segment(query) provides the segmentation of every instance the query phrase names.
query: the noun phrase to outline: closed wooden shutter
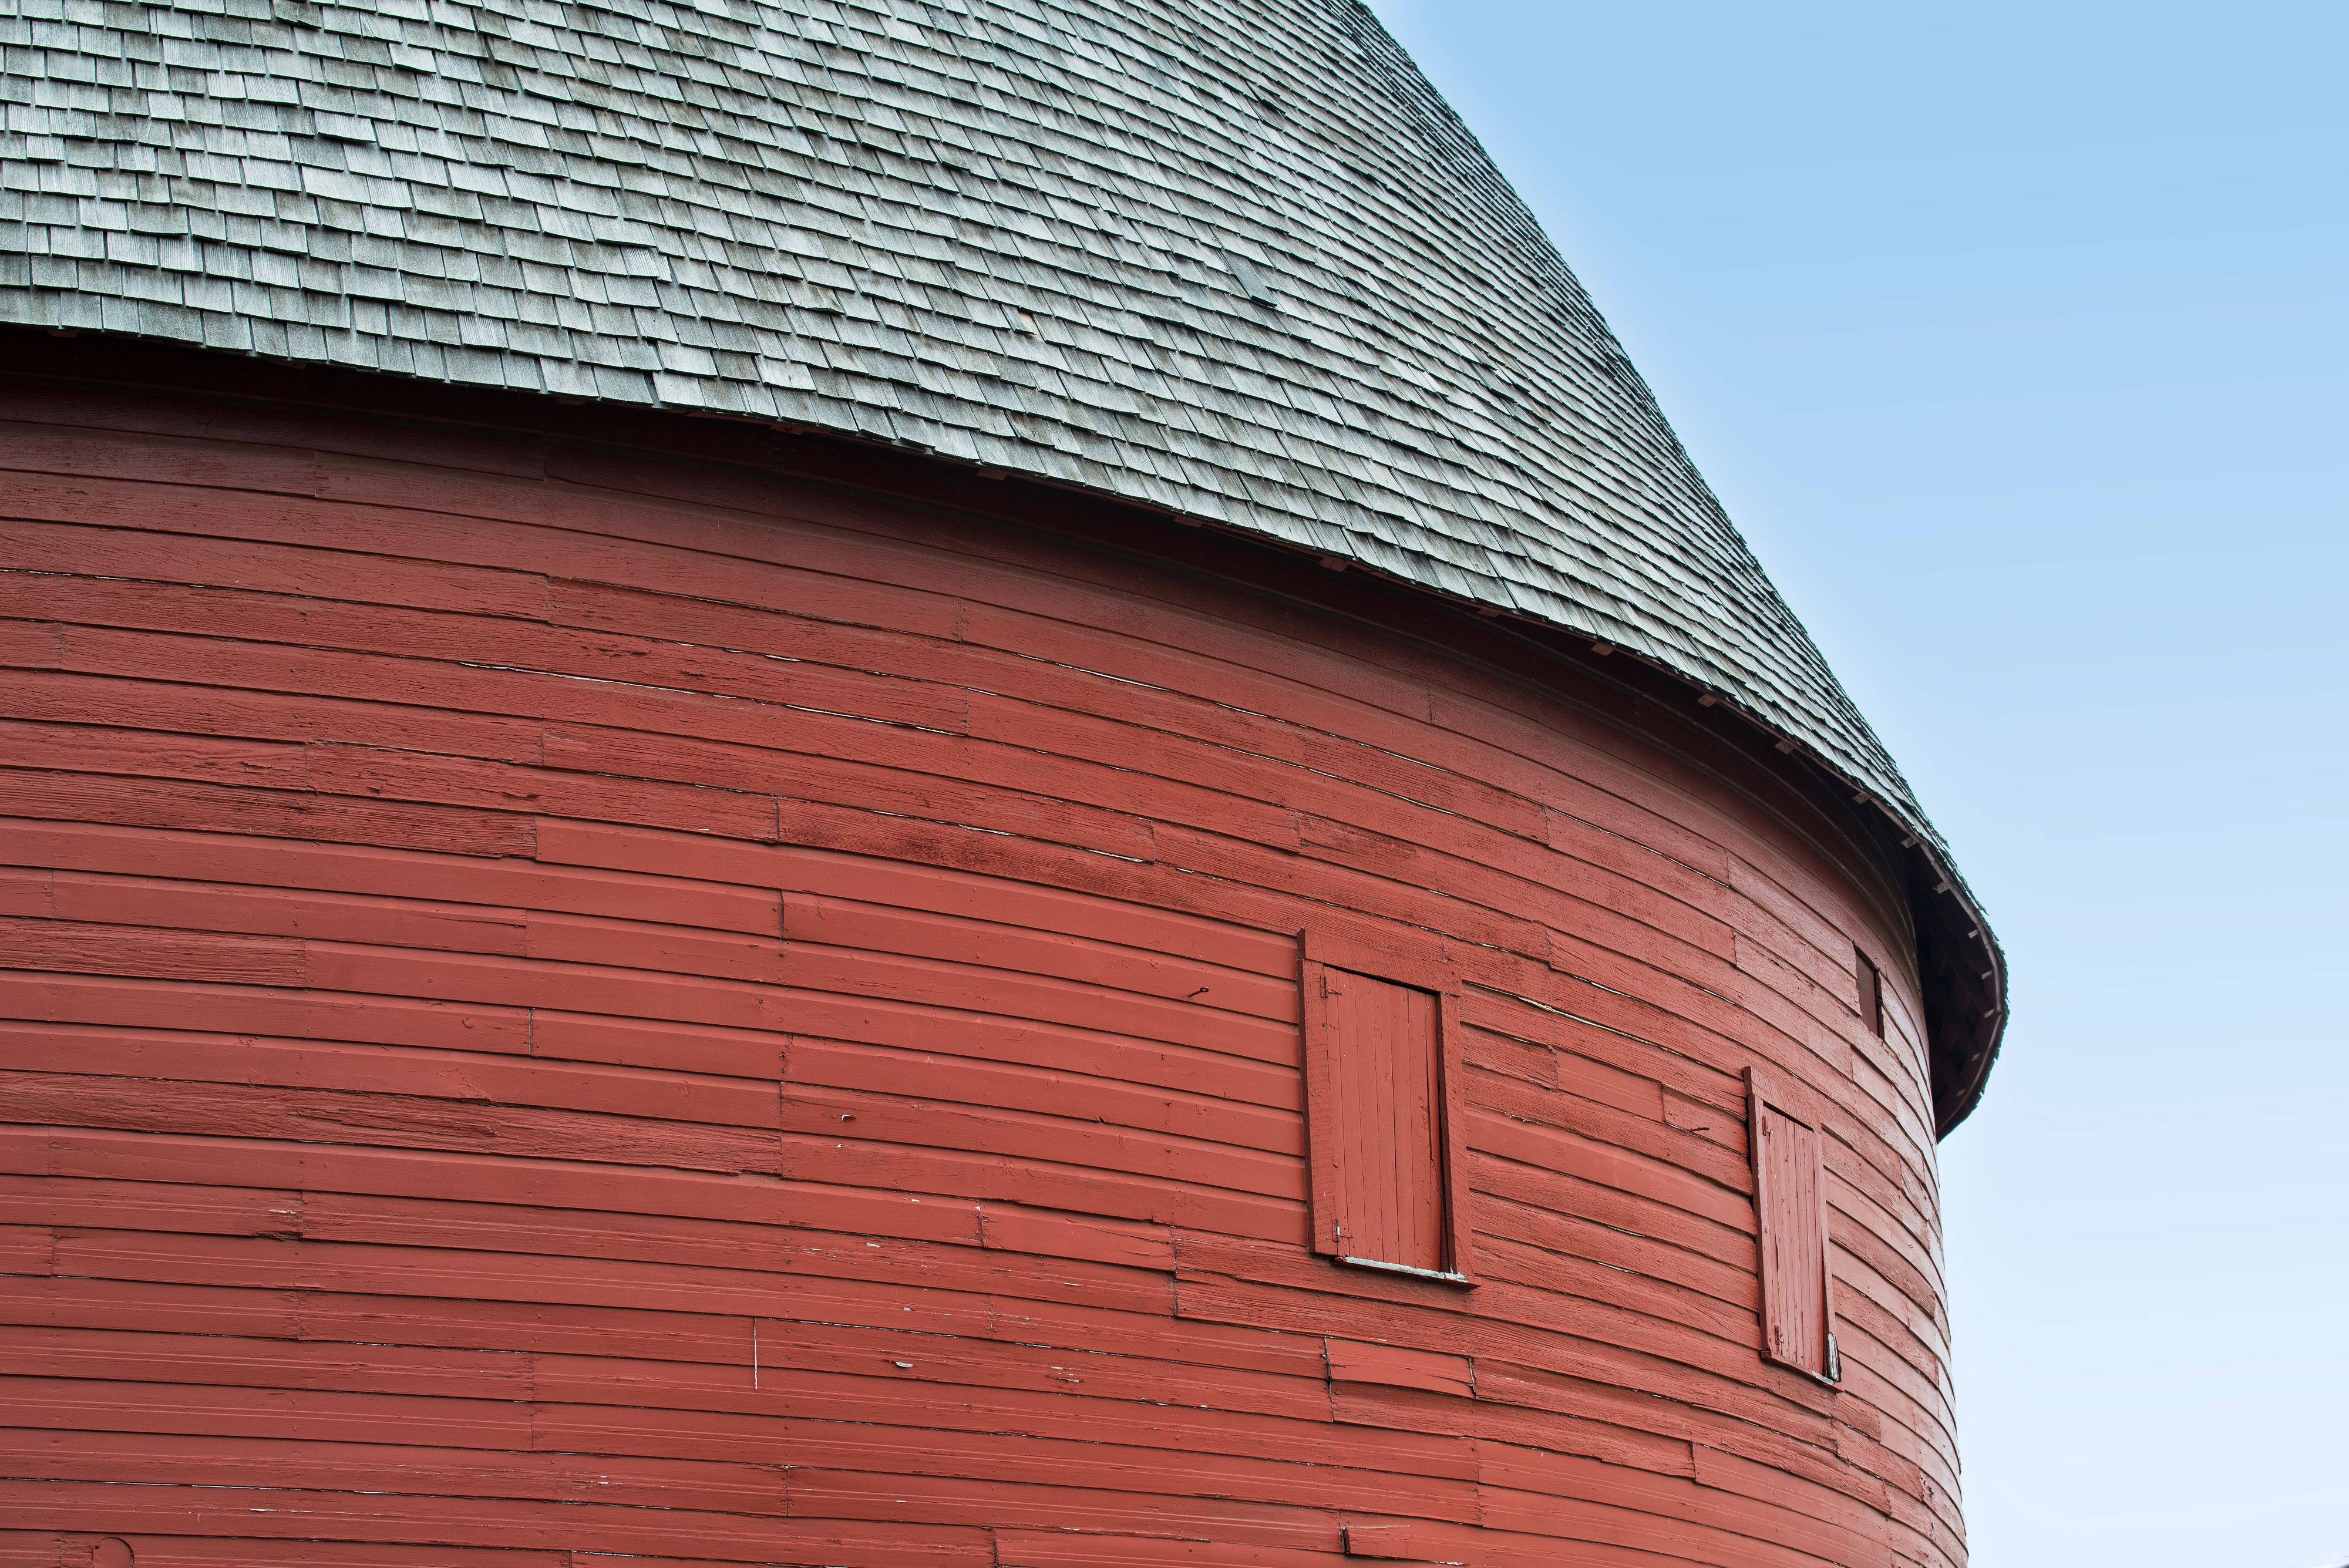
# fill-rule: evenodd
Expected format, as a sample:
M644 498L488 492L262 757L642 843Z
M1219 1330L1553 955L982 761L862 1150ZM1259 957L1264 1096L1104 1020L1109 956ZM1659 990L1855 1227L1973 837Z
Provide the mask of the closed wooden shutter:
M1826 1209L1824 1189L1822 1133L1816 1114L1805 1108L1806 1102L1770 1075L1750 1068L1751 1133L1761 1280L1763 1346L1765 1358L1829 1382L1838 1379L1828 1272Z
M1314 1249L1346 1262L1464 1279L1466 1249L1454 1177L1457 1117L1446 1101L1458 1074L1447 1062L1449 1000L1426 981L1442 977L1419 970L1399 980L1365 971L1375 968L1414 970L1414 965L1354 953L1348 964L1309 961L1303 969ZM1308 953L1331 951L1331 944L1309 942Z

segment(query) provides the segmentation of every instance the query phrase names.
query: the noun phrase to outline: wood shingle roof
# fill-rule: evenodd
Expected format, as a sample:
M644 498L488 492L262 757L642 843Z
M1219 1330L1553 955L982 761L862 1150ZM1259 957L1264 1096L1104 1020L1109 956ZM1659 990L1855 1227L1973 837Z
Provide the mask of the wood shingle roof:
M0 129L0 322L133 334L306 362L819 427L1035 476L1243 528L1615 646L1695 683L1811 754L1921 840L1961 899L1964 890L1910 789L1705 485L1581 286L1463 124L1356 0L0 0L6 121Z

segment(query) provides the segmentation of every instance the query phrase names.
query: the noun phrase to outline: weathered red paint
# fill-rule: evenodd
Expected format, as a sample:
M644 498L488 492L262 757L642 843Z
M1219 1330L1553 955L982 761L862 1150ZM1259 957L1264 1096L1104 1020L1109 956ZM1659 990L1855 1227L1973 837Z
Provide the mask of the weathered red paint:
M1350 1262L1388 1263L1438 1273L1446 1270L1438 1007L1435 994L1329 966L1312 965L1307 970L1308 1028L1321 1034L1317 1057L1329 1075L1329 1116L1311 1129L1317 1158L1326 1147L1334 1198L1316 1225L1328 1230L1327 1250Z
M1768 1359L1821 1379L1838 1380L1827 1249L1829 1226L1823 1177L1822 1117L1807 1106L1808 1096L1796 1093L1775 1075L1757 1066L1748 1068L1750 1131L1757 1218L1764 1353Z
M1896 901L1865 857L1661 710L1638 727L1438 644L1047 532L817 483L477 429L51 386L0 404L0 1064L1 1562L584 1566L595 1562L1042 1565L1405 1562L1941 1564L1961 1563L1928 1100L1914 975L1887 960L1880 1041L1863 1023L1855 950L1909 951ZM1299 931L1407 966L1349 971L1450 1001L1452 1167L1474 1234L1475 1289L1342 1267L1311 1251ZM1815 1106L1823 1242L1844 1376L1833 1390L1765 1356L1745 1075L1758 1066Z

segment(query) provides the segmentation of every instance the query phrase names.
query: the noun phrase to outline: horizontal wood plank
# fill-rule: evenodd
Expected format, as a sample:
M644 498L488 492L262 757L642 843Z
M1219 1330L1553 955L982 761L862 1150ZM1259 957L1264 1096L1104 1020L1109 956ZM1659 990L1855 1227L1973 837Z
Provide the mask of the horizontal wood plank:
M783 1564L1246 1565L1383 1562L1961 1565L1922 1005L1906 964L1885 961L1883 1037L1861 1026L1854 957L1914 948L1890 901L1714 763L1443 649L978 515L517 432L398 428L324 410L191 409L125 389L0 421L0 1562L147 1564L486 1568ZM1299 931L1335 952L1404 954L1457 1002L1461 1191L1473 1195L1475 1289L1335 1265L1309 1251ZM1833 1391L1763 1361L1744 1072L1758 1064L1817 1105L1844 1384Z

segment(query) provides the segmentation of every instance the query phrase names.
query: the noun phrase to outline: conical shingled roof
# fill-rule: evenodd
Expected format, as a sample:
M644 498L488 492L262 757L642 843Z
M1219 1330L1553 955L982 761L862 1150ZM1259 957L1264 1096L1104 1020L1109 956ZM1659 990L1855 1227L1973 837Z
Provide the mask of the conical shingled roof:
M0 151L0 321L124 332L310 362L811 425L913 446L1242 527L1616 645L1716 692L1882 803L1963 894L1908 784L1723 514L1577 281L1467 130L1355 0L177 0L168 8L76 0L0 0L9 112Z

